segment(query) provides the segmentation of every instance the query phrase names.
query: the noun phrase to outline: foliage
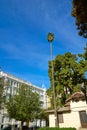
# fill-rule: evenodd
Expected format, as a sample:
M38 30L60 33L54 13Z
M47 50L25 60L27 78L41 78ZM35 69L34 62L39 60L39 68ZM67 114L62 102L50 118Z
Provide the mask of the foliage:
M46 127L42 128L39 128L39 130L76 130L76 128L70 128L72 127L68 128L64 128L52 127L48 128L50 127Z
M44 119L46 122L46 126L50 125L49 124L49 115L46 111L45 109L42 109L40 113L39 113L37 118L41 120L40 121Z
M87 0L73 0L72 5L73 3L72 16L74 16L76 19L76 24L77 28L79 31L78 35L79 33L79 35L85 37L83 38L87 38Z
M43 108L39 114L38 113L38 118L41 119L47 119L48 117L48 112L47 114Z
M7 111L9 115L10 118L15 118L13 119L19 120L23 122L27 122L32 121L34 120L36 116L39 112L41 108L41 103L39 99L39 95L36 93L32 92L32 91L29 86L28 86L24 84L22 84L17 91L17 94L13 96L10 97L6 104Z
M83 71L84 69L85 74L84 72L84 76L83 81L84 85L82 85L81 89L84 94L85 94L86 100L87 102L87 95L86 97L87 93L86 95L87 90L86 92L87 79L87 72L86 74L87 70L87 43L85 49L84 47L85 52L82 54L78 54L78 55L81 59L79 63L82 68Z
M4 77L0 77L0 108L1 110L1 105L3 101L3 96L4 84Z
M50 33L49 32L47 38L48 42L53 42L54 38L54 34Z
M86 46L84 54L79 54L79 56L78 56L74 54L70 54L72 53L68 52L63 55L57 55L55 59L53 60L55 61L49 61L49 72L48 70L51 85L47 92L50 97L51 97L51 101L52 107L54 107L53 104L53 97L52 80L52 69L51 62L53 62L54 70L54 80L55 84L54 85L55 87L56 101L57 106L61 106L65 104L66 99L75 92L77 91L81 91L82 82L83 84L84 82L84 72L86 71L87 63L86 57L87 53L87 46Z

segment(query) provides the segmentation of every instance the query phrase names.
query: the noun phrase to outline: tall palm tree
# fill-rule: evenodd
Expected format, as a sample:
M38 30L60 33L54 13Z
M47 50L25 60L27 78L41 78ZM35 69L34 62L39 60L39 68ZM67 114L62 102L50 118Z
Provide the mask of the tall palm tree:
M56 104L56 97L55 92L54 79L54 67L53 63L52 50L52 43L54 40L54 34L49 32L47 36L48 43L49 41L50 43L50 51L51 59L52 73L52 83L53 93L54 107L54 114L56 118L55 119L55 126L58 127L56 126L60 127L59 126L57 115Z
M48 42L53 42L54 40L54 34L49 32L47 36L47 38Z

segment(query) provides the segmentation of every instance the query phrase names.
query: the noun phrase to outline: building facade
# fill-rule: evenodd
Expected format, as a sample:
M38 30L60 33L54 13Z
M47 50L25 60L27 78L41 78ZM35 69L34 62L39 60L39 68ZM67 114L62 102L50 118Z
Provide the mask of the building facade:
M66 127L68 128L73 127L77 129L75 130L79 130L82 129L87 130L87 104L85 99L85 95L81 92L77 92L73 94L70 98L66 100L66 103L64 107L58 109L57 112L59 127L61 128ZM48 111L49 115L49 127L55 127L55 119L54 110L50 110Z
M42 108L45 109L47 108L47 98L46 89L45 88L41 88L36 86L31 83L16 77L17 76L14 76L5 72L1 71L0 72L0 78L3 78L4 80L4 93L3 93L6 97L8 99L10 95L15 95L17 91L17 90L20 86L21 84L25 84L29 86L30 88L31 86L32 91L38 93L40 97L40 99L43 103L43 104ZM17 122L13 119L10 120L7 113L6 109L5 109L3 105L2 108L0 112L0 124L3 125L16 123ZM44 122L42 122L43 126L45 125ZM35 123L36 122L32 123L35 124ZM38 124L39 126L39 123Z

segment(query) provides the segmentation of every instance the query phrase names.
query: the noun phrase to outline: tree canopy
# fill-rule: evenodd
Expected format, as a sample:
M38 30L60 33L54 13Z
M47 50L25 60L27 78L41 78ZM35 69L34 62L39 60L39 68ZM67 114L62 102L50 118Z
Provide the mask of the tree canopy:
M13 96L9 97L9 99L6 103L6 106L8 114L10 118L13 118L20 121L25 122L33 121L39 112L41 108L41 102L38 94L34 92L32 92L32 91L29 86L28 86L24 84L22 84L17 91L17 94Z
M80 31L78 33L79 35L85 37L83 38L87 38L87 0L73 0L72 4L73 6L72 12L72 16L76 18L76 23L77 29Z
M54 34L49 32L47 36L48 43L49 42L53 42L54 38Z
M1 105L3 101L3 97L4 85L4 77L0 77L0 108L1 110Z
M49 61L49 70L48 72L50 80L51 85L48 91L47 91L49 96L50 94L51 96L51 101L53 107L53 98L52 81L52 69L51 62L53 62L54 68L54 78L56 99L57 106L59 106L64 105L67 98L72 94L77 91L81 91L81 85L84 81L84 72L86 71L87 63L87 55L86 57L87 53L87 45L84 50L85 50L84 54L78 54L80 55L72 54L69 52L66 53L62 55L57 55L55 59L53 61Z

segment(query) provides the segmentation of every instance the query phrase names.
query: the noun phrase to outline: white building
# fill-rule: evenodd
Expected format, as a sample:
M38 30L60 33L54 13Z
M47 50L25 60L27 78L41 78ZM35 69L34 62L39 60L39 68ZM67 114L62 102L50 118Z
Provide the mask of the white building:
M7 99L9 96L9 95L13 95L16 94L16 91L18 87L22 84L24 84L29 85L32 89L32 91L38 93L40 95L40 99L43 103L43 109L46 109L47 107L47 100L46 89L42 87L43 88L38 87L34 85L29 82L23 80L12 75L2 71L0 71L0 77L3 77L4 79L4 96L5 94ZM1 109L0 118L0 124L10 124L15 122L14 119L12 120L9 119L5 108L3 107L2 111ZM41 124L46 125L44 123ZM35 125L35 122L34 123Z
M84 94L81 92L78 92L74 93L67 101L66 99L66 103L65 106L57 110L58 118L59 123L58 123L60 128L67 127L67 128L69 127L73 127L77 129L78 130L82 129L83 128L85 130L87 130L87 105ZM55 127L55 121L54 110L50 110L46 112L50 113L49 114L49 127Z

